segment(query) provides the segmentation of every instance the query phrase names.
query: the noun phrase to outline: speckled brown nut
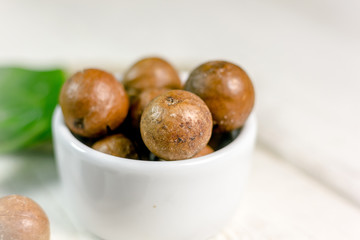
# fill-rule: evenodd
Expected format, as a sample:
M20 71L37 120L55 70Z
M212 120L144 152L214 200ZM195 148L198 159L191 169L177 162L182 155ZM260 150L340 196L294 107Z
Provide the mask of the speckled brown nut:
M202 98L211 111L214 122L214 130L222 132L230 131L238 128L244 125L245 122L251 112L254 105L254 89L251 80L243 69L231 63L223 61L211 61L201 65L192 71L185 85L184 89L194 93Z
M0 239L7 240L50 240L50 227L48 218L45 213L39 205L32 200L26 197L18 195L9 195L0 199Z
M132 65L128 71L124 74L123 83L131 99L142 91L146 89L153 88L159 88L180 89L182 85L179 77L177 72L170 63L163 59L155 57L145 58L139 61Z
M90 138L102 136L110 130L117 128L124 120L127 114L129 106L129 100L122 84L115 79L113 75L104 71L96 69L87 69L73 75L62 87L60 95L60 103L66 124L72 132L81 136Z
M169 91L169 89L163 88L151 88L143 91L138 95L135 98L133 102L130 107L130 111L129 113L131 118L131 122L133 127L139 129L140 127L140 121L143 111L148 104L156 97L168 91Z
M95 144L91 147L94 149L104 153L119 157L133 159L138 159L139 157L131 140L121 134L113 134L115 135L108 136L94 143Z
M183 90L171 90L157 97L145 108L141 118L140 127L142 139L151 152L160 158L166 160L177 160L190 158L196 154L207 145L212 133L212 119L210 111L204 102L196 95Z
M202 149L202 150L192 157L193 158L195 158L207 155L215 151L208 145L206 146Z

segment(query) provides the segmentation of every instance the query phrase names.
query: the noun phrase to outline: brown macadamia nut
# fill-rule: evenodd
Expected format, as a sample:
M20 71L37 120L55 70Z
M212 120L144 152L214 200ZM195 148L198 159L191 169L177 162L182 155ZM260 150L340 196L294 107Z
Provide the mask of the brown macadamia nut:
M124 75L123 79L123 83L130 97L132 98L141 92L146 89L153 88L159 88L180 89L182 86L180 79L177 72L170 63L163 59L156 57L151 57L142 59L134 64L130 68Z
M94 149L104 153L119 157L133 159L138 159L139 157L131 140L126 137L122 134L113 134L115 135L108 136L94 143L92 147Z
M144 110L141 118L140 127L141 135L144 142L151 152L160 158L166 160L177 160L190 158L196 154L207 145L212 133L212 119L211 114L207 106L199 97L192 93L182 90L171 90L153 99Z
M0 198L0 239L7 240L50 240L50 226L48 218L45 213L42 209L37 203L30 199L26 197L18 195L11 195L4 197Z
M169 89L163 88L149 88L151 89L146 89L136 96L133 102L130 107L130 111L129 113L131 118L131 122L133 127L139 129L140 127L140 121L143 111L148 104L156 97L168 91L169 91Z
M254 105L254 89L251 80L243 69L231 63L223 61L211 61L201 65L192 71L185 85L184 89L194 93L202 98L211 111L214 123L214 131L227 132L239 128L244 125L245 122L251 112Z
M96 69L87 69L74 74L63 86L60 95L60 103L66 124L72 132L81 136L92 138L101 136L105 134L110 130L117 128L124 120L128 112L129 106L129 100L122 84L116 80L113 75L104 71Z
M215 151L208 145L206 146L202 149L202 150L192 157L193 158L195 158L207 155Z

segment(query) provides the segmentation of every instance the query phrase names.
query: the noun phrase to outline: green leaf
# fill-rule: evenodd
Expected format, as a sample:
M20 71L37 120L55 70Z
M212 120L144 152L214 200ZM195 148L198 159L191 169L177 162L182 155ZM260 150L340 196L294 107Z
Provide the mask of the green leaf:
M42 71L13 67L0 67L0 153L18 150L43 141L47 140L51 138L51 119L54 109L58 102L58 98L61 87L65 80L65 75L62 70L57 69Z

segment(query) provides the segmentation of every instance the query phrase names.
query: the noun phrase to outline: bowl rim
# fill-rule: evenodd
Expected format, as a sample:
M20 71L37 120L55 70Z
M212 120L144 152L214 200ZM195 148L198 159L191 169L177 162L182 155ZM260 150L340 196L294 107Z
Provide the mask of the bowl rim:
M195 158L169 161L150 161L135 159L129 159L106 154L91 148L79 140L73 135L64 122L61 107L57 104L52 117L52 131L55 145L58 144L59 139L64 140L67 145L71 145L75 150L83 155L89 155L85 160L97 165L112 167L123 166L125 165L129 167L145 166L150 167L168 167L191 166L200 164L204 164L216 161L230 151L242 151L246 148L252 147L252 143L255 141L257 130L257 122L254 110L249 116L238 136L230 143L224 147L207 155Z

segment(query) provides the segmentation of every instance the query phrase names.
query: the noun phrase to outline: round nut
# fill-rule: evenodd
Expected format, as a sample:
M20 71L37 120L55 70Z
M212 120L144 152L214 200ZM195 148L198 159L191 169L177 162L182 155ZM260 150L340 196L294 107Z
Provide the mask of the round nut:
M231 63L223 61L211 61L201 65L192 71L185 85L185 90L192 92L202 98L211 111L214 122L214 130L222 132L232 131L233 130L242 127L251 112L254 105L254 97L255 99L254 89L251 80L243 69Z
M50 226L48 218L45 213L42 209L37 203L30 199L26 197L18 195L11 195L4 197L0 198L0 239L33 240L50 240Z
M145 108L141 118L140 127L141 135L144 142L151 152L162 159L167 160L174 160L187 159L193 156L206 146L211 136L212 130L212 119L210 111L204 102L196 95L183 90L171 90L157 97Z
M94 149L104 153L119 157L133 159L138 159L139 157L131 140L126 137L122 134L113 134L115 135L108 136L94 143L92 147Z
M140 127L140 122L141 116L146 106L156 97L168 91L169 91L169 89L163 88L151 88L143 91L138 95L135 98L132 104L131 103L129 114L131 118L131 122L133 127L139 129Z
M171 64L165 60L161 58L153 57L142 59L131 66L129 70L124 74L123 83L130 97L132 98L137 95L141 92L146 89L153 88L159 88L180 89L182 86L180 79L177 72Z
M202 149L202 150L192 157L193 158L195 158L207 155L215 151L208 145L206 146Z
M92 138L104 135L110 130L117 128L124 120L128 112L129 106L129 100L122 84L116 80L113 75L101 70L95 69L87 69L73 75L62 87L60 95L60 103L66 124L72 132L81 136Z

